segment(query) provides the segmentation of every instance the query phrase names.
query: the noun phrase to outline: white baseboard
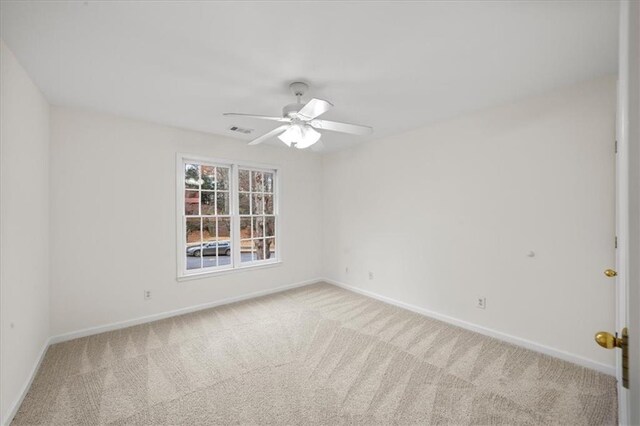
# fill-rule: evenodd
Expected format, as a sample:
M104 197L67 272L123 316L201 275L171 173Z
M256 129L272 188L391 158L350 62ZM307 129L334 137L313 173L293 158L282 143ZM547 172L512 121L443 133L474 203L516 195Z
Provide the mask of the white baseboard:
M610 375L615 376L615 367L597 362L568 352L547 346L525 339L445 315L420 307L384 296L324 277L323 281L334 285L384 302L393 305L469 330L507 342L528 349L573 363L578 365Z
M223 299L215 301L170 311L163 312L151 315L99 326L87 328L54 336L50 340L50 344L53 344L110 331L159 320L188 313L245 300L279 292L316 283L323 280L318 278L259 291Z
M47 350L51 343L50 342L51 339L47 339L44 344L38 357L27 379L24 384L18 397L11 406L5 418L3 419L2 424L4 426L9 426L16 414L23 401L29 390L39 368L43 360Z

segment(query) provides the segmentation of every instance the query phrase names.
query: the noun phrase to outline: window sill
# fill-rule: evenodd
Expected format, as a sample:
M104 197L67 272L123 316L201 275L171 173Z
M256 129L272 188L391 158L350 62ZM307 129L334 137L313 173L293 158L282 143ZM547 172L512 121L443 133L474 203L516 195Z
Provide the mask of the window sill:
M251 264L234 268L213 271L209 271L179 276L177 278L178 282L194 280L236 273L281 266L284 263L280 260L256 264Z

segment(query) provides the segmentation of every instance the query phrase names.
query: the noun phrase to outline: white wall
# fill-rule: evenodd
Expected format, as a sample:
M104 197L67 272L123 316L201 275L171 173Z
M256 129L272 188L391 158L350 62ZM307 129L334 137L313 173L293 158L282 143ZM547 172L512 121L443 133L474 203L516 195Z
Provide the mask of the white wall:
M52 271L51 306L52 334L56 335L210 302L316 278L321 272L321 158L313 153L268 146L249 147L237 140L77 109L52 107L51 129L52 241ZM283 265L183 282L176 282L176 152L221 158L265 163L281 166L281 245ZM143 301L144 289L152 290L152 300Z
M0 232L1 236L0 259L1 338L0 361L0 425L8 417L18 401L49 338L49 107L44 97L30 79L6 45L0 40L0 120L2 124L0 136Z
M614 265L614 187L615 79L604 78L542 96L478 112L324 157L323 176L324 206L323 219L325 277L393 299L612 366L614 362L614 351L604 351L592 342L595 331L614 329L614 282L603 275L603 270ZM487 297L486 311L474 307L477 296ZM530 249L536 253L536 257L526 257ZM368 270L374 273L374 280L368 280Z

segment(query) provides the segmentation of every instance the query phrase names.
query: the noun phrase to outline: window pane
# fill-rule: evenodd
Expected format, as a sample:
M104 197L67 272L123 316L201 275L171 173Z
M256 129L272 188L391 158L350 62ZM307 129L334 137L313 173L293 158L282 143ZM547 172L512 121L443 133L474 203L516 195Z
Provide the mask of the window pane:
M255 256L255 249L254 249L252 240L241 240L241 262L246 262L253 261Z
M264 236L263 230L264 226L264 218L262 217L254 217L253 220L253 231L252 236L253 238L260 237Z
M273 202L273 195L269 194L268 195L264 195L264 213L267 214L272 214L274 213Z
M252 214L254 215L259 214L263 214L264 210L263 202L263 195L261 194L252 194Z
M251 222L252 222L250 217L243 217L245 218L240 218L240 238L244 239L251 238Z
M273 173L266 173L265 171L264 176L264 187L265 187L264 191L269 193L274 192L274 184Z
M239 214L243 215L247 214L246 215L250 214L250 194L248 193L240 193L239 196Z
M257 239L253 241L254 243L255 252L256 260L261 260L265 259L265 243L264 245L265 240L263 239Z
M221 217L223 218L218 218L217 229L218 232L217 237L219 241L230 241L231 225L231 221L229 217Z
M204 268L209 267L213 267L217 266L217 242L212 241L202 243L202 252L203 262L202 264Z
M201 218L186 218L186 242L188 246L191 243L200 243L201 239Z
M203 242L216 241L216 218L206 217L208 218L203 218ZM207 250L205 250L205 254L207 254Z
M202 267L202 257L200 256L201 252L201 248L200 244L193 245L187 246L186 253L186 266L187 270L198 269Z
M271 237L275 236L275 217L273 216L266 216L265 219L264 232L266 237Z
M268 259L275 258L275 239L273 238L267 238L265 241L265 259Z
M215 185L216 167L212 166L206 166L201 166L202 184L201 189L215 190Z
M252 177L251 182L251 191L254 192L263 192L264 190L263 179L263 173L261 172L252 171L251 174Z
M202 262L203 268L213 267L217 266L216 244L217 243L213 242L203 244L203 253Z
M223 167L217 167L216 182L217 180L217 190L229 190L230 185L229 184L229 168Z
M185 164L185 188L190 189L199 189L199 176L198 165L194 164Z
M215 192L209 191L202 191L201 196L201 202L202 200L201 209L201 215L215 215Z
M199 215L199 191L185 191L185 215Z
M217 260L218 262L218 266L221 266L230 265L231 261L231 256L224 255L220 255Z
M220 258L231 255L231 247L229 241L218 241L217 246L217 257Z
M228 215L229 213L229 193L227 192L217 192L216 194L217 198L217 202L216 213L219 215Z
M248 170L244 170L240 169L238 172L239 176L239 191L246 191L246 192L250 191L250 171Z

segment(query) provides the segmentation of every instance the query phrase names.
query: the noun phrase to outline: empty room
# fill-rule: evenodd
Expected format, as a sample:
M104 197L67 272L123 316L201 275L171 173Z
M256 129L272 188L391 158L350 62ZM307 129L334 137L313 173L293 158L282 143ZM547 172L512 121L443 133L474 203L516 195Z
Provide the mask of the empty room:
M116 1L0 0L0 425L544 425L640 425L640 0L406 1Z

